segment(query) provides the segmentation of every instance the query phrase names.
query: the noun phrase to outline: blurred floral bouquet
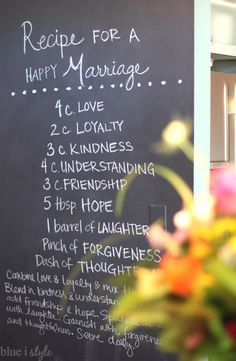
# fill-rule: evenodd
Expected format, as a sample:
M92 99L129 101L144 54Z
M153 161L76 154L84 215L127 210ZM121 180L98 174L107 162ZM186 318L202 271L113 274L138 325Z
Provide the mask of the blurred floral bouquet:
M160 224L154 224L150 227L148 239L153 249L163 249L162 259L158 268L149 268L139 267L136 273L134 287L125 295L121 297L117 305L112 311L112 316L118 320L126 319L125 325L120 321L117 326L122 330L131 329L141 325L158 329L160 336L160 345L164 351L177 353L183 361L195 361L207 356L209 361L236 361L236 170L232 167L223 168L212 171L210 191L194 198L189 196L189 192L183 191L183 209L174 215L175 232L170 233L163 229Z

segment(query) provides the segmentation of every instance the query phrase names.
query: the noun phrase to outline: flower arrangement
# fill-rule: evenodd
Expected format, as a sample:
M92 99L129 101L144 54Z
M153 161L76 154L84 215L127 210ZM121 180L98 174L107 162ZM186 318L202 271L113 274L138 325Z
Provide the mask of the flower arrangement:
M137 269L134 285L130 292L120 298L118 303L112 311L112 317L118 320L126 319L125 325L121 321L117 323L120 330L126 331L141 325L159 329L161 349L171 352L177 353L182 361L195 361L207 356L209 361L236 361L236 172L233 167L229 167L213 170L211 180L211 186L209 191L194 198L188 196L183 199L183 208L175 214L173 221L175 228L174 232L170 233L163 229L161 225L157 223L151 226L148 235L148 241L153 249L163 249L162 259L158 268L145 268L141 266ZM168 129L164 133L168 140ZM176 139L180 139L179 135Z

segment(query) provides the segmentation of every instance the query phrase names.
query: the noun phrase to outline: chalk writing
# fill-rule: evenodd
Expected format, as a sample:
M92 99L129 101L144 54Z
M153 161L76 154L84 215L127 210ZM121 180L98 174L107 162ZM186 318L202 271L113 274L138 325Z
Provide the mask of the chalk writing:
M125 89L130 92L134 87L136 76L142 76L149 71L149 66L143 66L139 63L126 65L124 64L118 64L114 59L111 64L102 65L98 65L87 67L84 64L84 54L83 52L78 60L74 60L72 56L69 59L69 64L67 68L63 74L63 77L67 76L72 71L78 72L78 81L83 88L85 85L85 80L108 77L115 77L126 76Z
M51 339L57 345L57 338L78 346L96 343L97 347L108 345L132 358L143 343L155 346L160 342L158 337L153 337L144 331L120 333L115 324L116 320L109 313L110 307L116 305L119 294L130 292L126 285L119 286L109 283L109 278L116 276L133 277L140 261L158 266L161 260L161 250L150 250L145 242L149 228L147 210L149 204L144 204L142 192L147 181L147 187L155 181L158 195L159 177L151 156L143 150L149 146L151 110L150 105L158 100L159 94L173 87L183 90L184 75L176 73L174 79L170 79L169 72L159 73L158 62L154 64L147 51L150 33L133 19L131 24L125 26L119 21L99 27L99 21L84 26L81 15L76 22L68 23L66 27L55 18L51 25L39 25L30 18L23 18L18 26L21 82L11 85L8 95L12 103L27 103L37 108L24 119L25 114L19 112L22 129L36 130L33 136L30 132L26 145L33 145L33 150L28 149L30 164L26 168L30 176L32 164L37 170L37 181L32 180L32 184L26 184L25 189L32 189L28 207L33 216L23 222L26 230L15 235L14 244L19 244L20 253L27 253L27 262L18 262L18 268L9 261L3 275L3 294L4 327L25 335L31 335L38 343L22 342L14 348L10 345L0 346L0 358L15 358L40 361L59 361L66 358L50 348ZM121 198L127 193L132 199L130 206L134 208L126 214L126 209L120 219L116 218L117 208L116 199L118 192ZM19 167L25 166L23 152L17 143L19 154ZM129 192L129 179L135 179L136 193ZM125 318L121 320L128 328L129 320ZM23 213L26 201L21 202ZM142 102L146 110L142 112ZM139 129L141 122L146 123ZM50 340L47 345L44 340Z
M34 51L40 51L45 50L50 48L59 47L61 59L64 57L64 48L72 46L77 46L83 43L85 39L84 36L77 41L74 33L68 36L68 35L61 33L60 34L57 28L54 33L50 33L49 35L42 35L38 41L33 42L32 37L33 26L31 22L27 20L22 23L23 33L23 51L26 55L28 48Z

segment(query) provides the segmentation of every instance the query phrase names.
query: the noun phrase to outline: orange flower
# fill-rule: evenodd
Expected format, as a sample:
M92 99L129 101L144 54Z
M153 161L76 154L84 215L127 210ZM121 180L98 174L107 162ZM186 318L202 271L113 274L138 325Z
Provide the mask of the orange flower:
M164 272L166 282L169 287L171 292L177 295L185 297L191 296L194 292L194 287L195 283L202 272L202 264L200 260L193 257L189 256L176 257L169 253L167 253L163 256L161 264L161 268Z

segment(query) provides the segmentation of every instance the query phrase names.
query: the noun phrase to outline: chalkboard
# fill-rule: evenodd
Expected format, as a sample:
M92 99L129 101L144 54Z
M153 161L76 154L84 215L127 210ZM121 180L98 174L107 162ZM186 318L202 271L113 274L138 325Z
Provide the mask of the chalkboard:
M193 112L193 0L99 0L52 0L48 1L10 0L1 2L0 39L1 52L0 61L1 116L0 123L0 163L1 167L0 188L0 233L1 237L0 258L0 360L62 361L118 361L135 360L164 361L177 360L174 356L166 355L157 348L159 340L151 331L142 329L120 336L114 327L108 313L109 307L117 301L117 288L109 283L109 278L127 272L132 275L137 262L145 258L158 264L160 257L159 250L152 254L145 239L148 226L156 217L163 217L169 229L172 214L181 204L173 188L152 170L155 162L177 171L192 188L193 166L181 153L168 157L153 154L152 144L160 138L161 131L174 116L192 120ZM119 219L114 212L117 191L126 192L124 211ZM127 191L126 174L138 175Z

